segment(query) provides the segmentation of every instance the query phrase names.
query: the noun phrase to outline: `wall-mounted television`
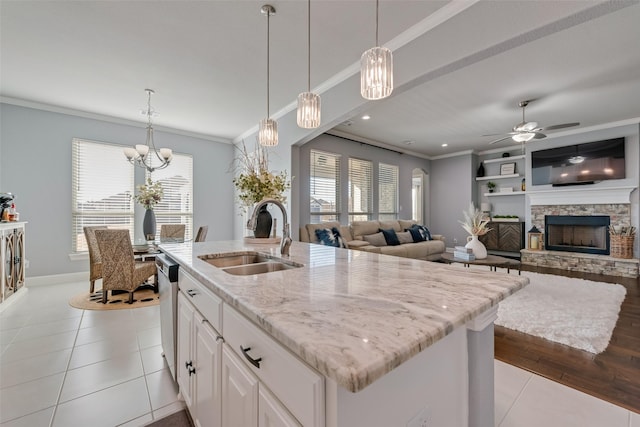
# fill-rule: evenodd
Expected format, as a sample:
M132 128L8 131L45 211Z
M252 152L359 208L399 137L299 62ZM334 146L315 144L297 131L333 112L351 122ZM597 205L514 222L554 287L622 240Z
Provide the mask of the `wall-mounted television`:
M590 184L604 180L619 179L625 179L625 137L547 149L531 152L532 176L532 185L539 185L551 184L555 186Z

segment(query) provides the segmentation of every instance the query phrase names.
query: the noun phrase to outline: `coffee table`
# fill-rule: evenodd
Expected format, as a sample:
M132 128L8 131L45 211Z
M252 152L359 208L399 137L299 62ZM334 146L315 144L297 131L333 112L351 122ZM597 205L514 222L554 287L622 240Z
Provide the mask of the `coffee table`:
M455 258L453 253L446 252L441 255L441 260L449 264L454 263L461 263L468 267L471 265L480 265L489 266L491 271L497 271L496 267L507 268L507 273L510 273L510 269L517 269L520 276L521 272L521 265L520 261L494 255L487 255L487 257L483 259L479 259L471 261Z

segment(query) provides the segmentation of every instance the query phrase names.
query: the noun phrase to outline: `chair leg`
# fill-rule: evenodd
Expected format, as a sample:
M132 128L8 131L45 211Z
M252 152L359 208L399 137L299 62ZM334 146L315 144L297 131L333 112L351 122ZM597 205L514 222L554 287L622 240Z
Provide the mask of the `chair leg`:
M105 304L107 303L107 298L108 290L107 290L103 288L102 297L102 303Z
M90 283L90 293L92 294L94 293L95 285L95 280L91 280Z
M133 291L130 291L129 294L129 299L128 303L131 304L133 304L133 293L134 295Z

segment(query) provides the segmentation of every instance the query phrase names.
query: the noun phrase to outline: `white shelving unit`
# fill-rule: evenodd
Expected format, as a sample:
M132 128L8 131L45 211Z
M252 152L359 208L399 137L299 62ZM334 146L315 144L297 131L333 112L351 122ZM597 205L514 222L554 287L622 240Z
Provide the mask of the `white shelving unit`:
M480 181L491 180L499 179L516 178L521 176L522 175L516 173L516 174L501 175L489 176L480 177L476 177L476 181Z
M512 192L500 192L488 193L484 193L484 196L488 197L505 196L517 196L526 194L526 192L522 191L514 191Z

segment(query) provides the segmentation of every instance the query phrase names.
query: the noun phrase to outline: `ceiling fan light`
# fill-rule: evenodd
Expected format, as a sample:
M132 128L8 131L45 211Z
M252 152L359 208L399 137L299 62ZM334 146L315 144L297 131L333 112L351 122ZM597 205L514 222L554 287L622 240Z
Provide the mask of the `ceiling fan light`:
M321 119L321 100L319 95L311 92L303 92L298 95L297 118L297 123L299 127L307 129L313 129L319 127Z
M278 136L277 123L275 120L267 118L260 121L259 124L258 140L260 145L265 146L278 146Z
M365 99L372 100L378 100L390 96L393 90L393 63L392 52L388 48L382 47L374 47L364 52L361 57L361 94Z
M526 132L528 133L519 133L515 135L512 136L512 140L519 143L526 142L527 142L534 138L536 134L531 132Z

